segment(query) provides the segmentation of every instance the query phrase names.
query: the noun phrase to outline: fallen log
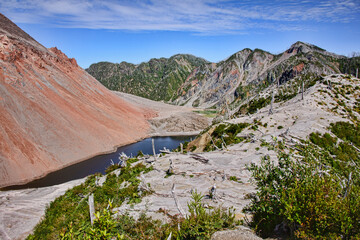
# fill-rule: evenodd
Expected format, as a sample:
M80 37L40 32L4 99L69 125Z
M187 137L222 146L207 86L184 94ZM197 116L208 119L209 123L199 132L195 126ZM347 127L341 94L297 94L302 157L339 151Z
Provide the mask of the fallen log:
M193 154L192 152L191 157L196 160L202 162L200 163L208 164L209 160L210 159L207 159L204 157L197 154Z

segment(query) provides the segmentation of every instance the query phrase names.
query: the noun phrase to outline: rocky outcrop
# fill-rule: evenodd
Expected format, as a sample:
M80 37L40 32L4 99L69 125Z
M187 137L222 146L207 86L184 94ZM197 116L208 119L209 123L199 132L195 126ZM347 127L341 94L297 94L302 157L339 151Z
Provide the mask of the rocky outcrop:
M221 105L226 102L230 103L240 97L244 98L252 92L255 92L262 87L275 83L283 84L296 76L310 74L316 75L337 73L341 72L339 68L339 61L345 57L330 53L314 45L298 42L291 46L288 50L281 54L275 55L259 49L245 49L232 55L227 59L215 65L211 64L197 68L193 71L180 88L178 92L180 96L173 102L178 105L197 106L206 108L216 105Z
M46 49L4 16L0 14L0 160L0 187L22 183L41 177L50 172L100 153L113 150L115 146L127 144L147 136L149 127L142 109L134 106L123 100L107 89L91 76L78 66L75 59L69 59L66 55L56 48Z
M25 239L31 233L38 222L44 216L47 206L58 197L64 194L69 189L86 181L86 178L75 180L58 185L33 189L26 189L10 191L0 191L0 239L5 240L15 240Z

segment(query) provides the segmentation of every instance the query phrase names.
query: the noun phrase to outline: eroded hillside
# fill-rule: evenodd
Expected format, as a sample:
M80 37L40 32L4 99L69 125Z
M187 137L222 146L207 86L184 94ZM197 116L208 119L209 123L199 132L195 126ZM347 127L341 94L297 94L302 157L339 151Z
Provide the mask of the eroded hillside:
M151 113L142 108L136 107L123 100L107 89L77 65L76 60L68 57L56 48L46 49L4 16L0 14L0 146L0 187L27 182L53 171L103 152L111 151L117 146L131 143L148 135L149 127L146 116L151 116Z

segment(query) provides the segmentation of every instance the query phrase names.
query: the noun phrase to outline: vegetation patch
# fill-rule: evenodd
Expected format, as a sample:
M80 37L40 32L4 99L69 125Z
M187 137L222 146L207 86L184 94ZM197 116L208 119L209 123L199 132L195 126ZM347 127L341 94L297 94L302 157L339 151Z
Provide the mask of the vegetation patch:
M262 97L252 100L247 104L242 105L237 113L237 115L246 114L253 114L257 112L257 110L262 108L268 105L271 101L271 97L265 98Z
M358 167L360 162L359 153L352 145L356 145L357 127L349 123L339 122L332 125L330 129L337 137L333 137L328 133L324 134L314 133L310 135L310 141L299 144L294 148L279 142L273 147L278 153L278 164L276 164L267 156L263 158L260 165L251 164L248 168L256 182L258 192L250 197L252 203L243 210L247 213L253 214L251 225L261 237L278 236L285 236L297 239L360 239L360 171Z
M217 110L209 109L205 109L207 110L198 110L192 111L200 114L201 114L207 117L212 118L216 117L217 113Z
M295 77L292 81L285 82L281 84L279 88L277 89L277 93L274 97L274 102L280 102L287 101L293 98L301 92L302 85L304 82L304 91L309 88L315 85L319 81L323 80L323 77L317 75L313 73L306 73L308 74L303 74ZM273 97L269 96L265 98L263 97L257 98L252 100L248 103L241 105L238 112L234 115L249 114L254 114L260 109L265 107L271 103L272 98ZM239 91L240 91L244 88L240 88ZM264 86L267 87L267 85Z
M36 226L34 233L28 236L27 239L61 239L65 240L76 239L166 239L172 233L172 239L209 239L214 232L219 230L232 228L239 224L235 219L234 210L221 208L209 209L205 209L204 205L202 201L203 196L195 191L192 195L192 200L188 205L189 214L185 217L177 215L172 216L168 214L166 210L160 210L172 219L168 223L164 223L158 220L154 220L143 211L138 219L135 219L127 213L120 215L115 215L114 208L124 203L130 204L135 204L140 202L142 197L150 193L139 189L140 180L137 178L141 173L145 173L152 170L152 167L147 167L142 163L135 164L138 159L132 159L133 167L128 161L128 166L121 168L120 174L109 173L103 186L96 185L97 180L101 175L99 174L90 176L84 184L75 187L69 190L62 196L53 201L47 209L44 219ZM96 211L93 226L90 221L88 202L88 196L93 193ZM108 171L118 168L111 166Z
M356 70L359 69L360 69L360 56L355 56L351 58L342 58L338 60L339 64L339 68L342 73L352 74L354 77L356 74Z
M332 87L332 89L334 96L330 93L332 92L326 92L336 101L337 105L331 109L331 111L340 115L344 115L348 117L353 123L357 124L358 122L358 116L356 116L360 113L359 108L359 103L357 100L353 105L350 101L349 95L350 96L354 97L355 99L358 94L356 86L354 89L351 85L347 85L335 82L330 83L336 86Z
M214 130L211 135L211 140L206 146L204 150L205 151L211 151L216 149L217 148L222 148L227 146L227 145L239 143L244 140L242 137L237 136L242 130L250 125L249 123L230 124L226 123L228 124L219 124Z
M114 206L120 206L123 202L134 203L140 203L141 197L150 193L145 191L140 195L138 191L140 181L137 177L142 173L150 172L153 167L146 167L142 162L132 166L129 161L126 167L121 169L119 176L113 173L108 174L103 185L98 187L96 183L101 174L91 175L84 183L69 190L63 195L53 201L46 210L45 217L35 228L33 234L29 235L27 239L59 239L60 234L74 229L84 233L84 236L89 236L91 227L88 203L88 195L94 194L95 209L100 212L107 208L110 200ZM112 169L116 168L114 165L109 167Z

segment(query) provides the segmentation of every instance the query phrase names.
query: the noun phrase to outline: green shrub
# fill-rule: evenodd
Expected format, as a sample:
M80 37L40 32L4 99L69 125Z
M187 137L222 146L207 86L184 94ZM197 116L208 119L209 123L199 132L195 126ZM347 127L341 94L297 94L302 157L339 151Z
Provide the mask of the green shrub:
M320 133L311 133L309 137L310 141L319 146L322 148L323 148L328 150L333 148L337 141L335 138L331 137L332 136L328 133L326 133L322 136L321 137Z
M229 180L237 182L238 180L236 176L231 176L230 175Z
M166 214L172 218L169 223L164 224L158 220L154 220L150 217L146 216L145 212L141 212L139 219L137 220L127 214L120 215L115 217L112 211L112 206L109 201L109 209L105 208L101 213L97 211L93 226L88 226L85 228L74 229L71 223L68 225L68 229L60 234L60 238L65 240L72 239L166 239L171 232L174 239L209 239L214 232L226 228L231 228L240 223L235 221L235 217L233 209L225 210L221 208L217 208L212 210L206 210L203 205L202 200L203 196L199 194L195 191L192 195L192 200L188 205L189 214L186 218L182 218L177 215L173 216ZM159 212L167 213L164 209Z
M33 234L29 235L27 239L58 239L61 233L63 233L63 237L68 236L77 236L76 239L81 238L85 239L86 236L89 236L90 224L88 201L89 194L94 193L95 206L96 210L102 212L102 210L107 208L110 198L115 206L119 206L126 200L130 203L137 203L141 201L141 197L150 193L144 191L140 197L138 191L138 187L140 182L137 178L141 173L145 173L152 170L152 167L147 168L143 163L140 163L132 167L129 163L125 168L121 168L121 172L118 177L114 174L108 174L105 182L102 187L95 185L95 180L100 175L93 175L88 178L85 183L68 190L65 194L52 201L46 210L44 218L35 228ZM126 187L120 187L125 180L129 183Z
M360 239L360 174L358 168L352 168L351 175L341 174L338 169L334 169L331 164L331 158L326 149L320 149L309 142L302 146L297 146L302 150L297 153L303 155L301 159L285 153L282 149L287 146L279 144L275 148L278 152L278 165L274 164L269 157L264 157L259 165L251 164L249 168L256 183L258 191L255 195L250 196L251 204L244 208L244 212L253 214L251 225L262 237L272 236L277 226L284 225L290 238L311 239ZM333 139L317 139L316 141L325 146L333 143ZM315 140L316 135L312 135Z
M356 145L354 146L360 147L360 127L358 126L356 126L348 122L337 122L331 124L331 131L338 137L343 140L346 140L351 142Z
M248 113L253 114L259 109L260 109L266 106L271 103L271 99L270 97L266 98L260 97L260 98L250 101L248 108Z
M212 137L218 138L222 136L225 132L225 128L228 126L225 124L221 124L216 127L211 135L212 135Z
M235 215L233 209L224 210L220 208L218 208L211 210L206 210L203 205L202 200L203 196L195 191L192 195L192 201L188 205L189 214L180 224L180 231L177 232L174 237L180 239L210 239L211 235L215 232L225 228L231 228L240 223L235 221Z
M115 235L116 237L116 231L114 231L115 228L117 223L113 217L111 202L109 202L109 204L110 210L105 208L104 210L103 208L102 215L100 212L96 212L93 226L90 228L89 233L88 233L92 240L93 239L109 239Z
M276 102L280 102L289 100L295 97L297 95L296 91L295 93L287 93L285 94L281 92L279 94L274 97L274 101Z
M139 150L136 156L137 158L142 157L144 156L143 152L140 150Z
M204 151L210 151L215 150L214 144L217 146L215 147L222 148L223 144L227 145L239 143L244 139L236 136L242 131L242 130L250 125L251 124L245 123L240 123L238 124L220 124L216 127L211 135L212 139L209 143L205 146Z
M112 164L114 165L110 165L105 171L106 174L110 173L117 169L121 168L121 166L117 164Z
M259 128L258 125L253 125L252 124L251 129L255 131Z
M244 129L250 125L247 123L239 123L237 124L230 124L226 130L226 134L231 136L234 137Z
M350 139L354 141L350 141L338 142L336 138L330 136L330 134L326 133L322 135L318 133L312 133L309 138L311 142L315 144L325 150L324 155L328 154L327 161L332 167L337 172L345 177L348 177L350 173L354 170L352 166L353 165L360 162L360 156L358 152L351 144L357 145L355 143L357 140L356 131L348 131L342 128L345 126L350 129L356 127L350 124L342 122L337 122L339 123L332 124L331 130L340 138L345 140ZM330 155L336 156L336 159L335 159Z

